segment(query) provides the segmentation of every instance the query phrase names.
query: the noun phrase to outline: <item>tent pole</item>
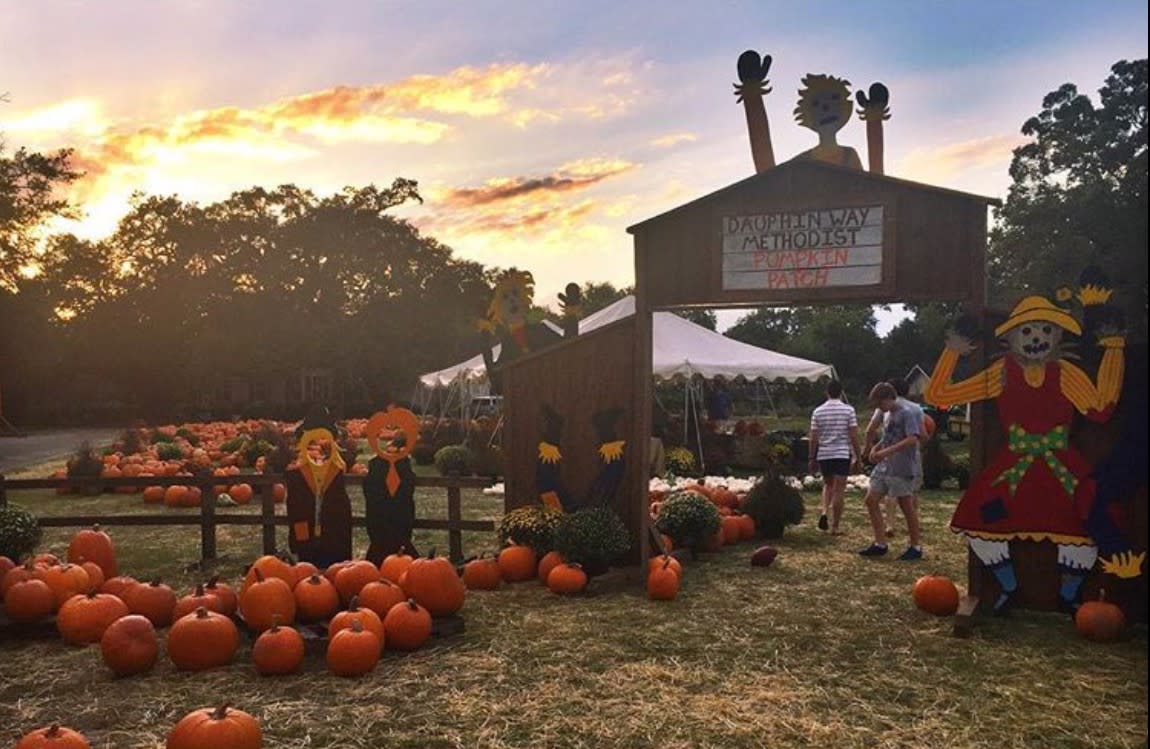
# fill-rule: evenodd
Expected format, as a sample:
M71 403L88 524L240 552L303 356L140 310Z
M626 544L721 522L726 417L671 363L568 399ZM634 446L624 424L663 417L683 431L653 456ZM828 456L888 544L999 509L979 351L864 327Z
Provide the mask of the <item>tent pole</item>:
M702 442L701 431L698 418L698 395L692 390L692 396L695 406L692 410L692 415L694 420L696 431L696 436L701 472L706 476L706 467ZM688 387L691 387L691 382L688 380Z

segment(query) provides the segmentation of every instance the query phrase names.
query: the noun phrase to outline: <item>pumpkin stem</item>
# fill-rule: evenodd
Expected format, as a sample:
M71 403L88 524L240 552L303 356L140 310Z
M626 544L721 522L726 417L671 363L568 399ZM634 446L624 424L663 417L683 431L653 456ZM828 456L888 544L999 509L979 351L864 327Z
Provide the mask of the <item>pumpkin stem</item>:
M218 575L213 575L209 580L206 586L208 588L215 588L218 584L220 579Z
M254 569L257 582L264 582L264 576L259 568L255 567Z
M61 729L60 725L53 723L49 728L44 734L46 738L51 738L55 739L60 735Z
M280 626L281 618L280 614L276 613L277 614L273 614L273 619L272 626L270 630L272 632L277 632Z
M410 610L414 611L418 610L418 605L412 597L407 600Z
M209 615L207 609L202 606L198 606L195 612L197 619L206 619Z
M664 569L668 569L670 564L670 559L669 555L664 555L663 568Z
M213 711L211 718L213 720L223 720L227 718L228 704L224 703Z
M430 549L426 558L429 559L434 559L435 557L436 551L434 547Z
M308 578L307 582L312 585L321 585L321 580L318 574L313 574Z
M201 598L205 596L205 589L203 583L201 583L196 586L194 593L195 597Z
M161 583L161 578L157 577L156 576L149 584L154 587L159 586Z
M352 620L349 628L354 632L359 633L364 631L363 626L361 620L357 618Z
M1106 593L1105 589L1100 588L1099 593L1099 601L1101 602L1105 602L1106 598Z
M351 597L349 601L347 611L357 611L359 607L358 605L359 599L358 595L356 595Z

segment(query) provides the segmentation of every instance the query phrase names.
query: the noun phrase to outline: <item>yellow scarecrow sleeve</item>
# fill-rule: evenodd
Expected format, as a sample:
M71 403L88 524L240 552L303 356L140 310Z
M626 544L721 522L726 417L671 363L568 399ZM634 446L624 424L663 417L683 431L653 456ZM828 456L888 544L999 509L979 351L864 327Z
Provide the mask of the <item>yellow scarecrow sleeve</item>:
M942 408L997 398L1003 390L1003 361L1000 359L994 362L985 370L957 383L950 382L959 359L959 353L948 348L943 351L936 365L924 395L927 402Z
M1074 405L1079 412L1092 419L1102 421L1108 419L1119 399L1124 375L1124 340L1118 337L1104 339L1103 345L1106 349L1099 367L1097 386L1092 382L1087 374L1073 363L1061 359L1059 363L1061 373L1061 391Z

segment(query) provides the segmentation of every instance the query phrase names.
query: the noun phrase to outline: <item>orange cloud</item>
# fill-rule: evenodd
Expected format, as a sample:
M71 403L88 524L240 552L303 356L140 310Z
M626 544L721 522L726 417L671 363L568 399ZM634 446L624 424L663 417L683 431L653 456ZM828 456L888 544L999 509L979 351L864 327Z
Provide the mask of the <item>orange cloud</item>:
M554 174L538 177L497 178L488 181L480 188L453 188L438 193L437 200L449 208L484 206L534 196L550 197L565 193L583 190L602 181L624 173L634 168L634 164L625 161L592 159L573 162L561 166Z
M682 133L675 133L662 136L654 139L650 141L650 145L661 148L668 148L686 142L693 142L697 140L697 136L694 133L684 132Z
M990 136L935 146L914 149L901 159L895 174L900 177L936 184L941 184L963 172L999 165L1005 169L1011 161L1013 149L1025 143L1027 139L1019 134Z

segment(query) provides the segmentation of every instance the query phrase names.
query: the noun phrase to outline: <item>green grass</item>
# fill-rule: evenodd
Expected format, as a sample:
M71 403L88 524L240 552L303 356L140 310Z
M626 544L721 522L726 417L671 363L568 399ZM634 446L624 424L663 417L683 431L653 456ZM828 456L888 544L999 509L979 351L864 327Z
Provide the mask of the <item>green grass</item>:
M655 603L617 572L598 580L586 596L561 600L533 582L467 596L465 633L408 656L387 655L368 678L343 681L327 674L321 654L310 654L302 675L264 680L254 674L245 645L233 666L199 674L177 673L164 658L150 675L116 681L102 666L98 650L69 648L54 640L0 642L0 746L13 742L21 732L58 720L86 732L95 747L157 747L174 721L191 709L227 700L261 719L268 748L604 747L878 747L1042 747L1115 749L1147 746L1147 637L1141 626L1126 641L1107 646L1081 641L1063 615L1020 613L1012 621L985 620L968 641L952 638L950 622L916 612L908 595L914 579L930 570L964 581L965 550L945 527L956 497L947 491L923 497L927 563L860 560L854 552L868 540L858 496L849 499L849 536L832 540L812 529L815 495L808 495L808 523L786 534L778 561L768 570L749 567L750 545L736 546L687 565L681 596L673 603ZM196 529L112 529L126 572L144 577L160 573L186 587L196 576L183 570L199 549ZM10 498L41 513L79 512L101 504L117 511L139 498L114 496L82 500L26 491ZM258 550L259 529L220 529L224 571L235 576ZM469 517L496 517L500 503L469 491L463 500ZM441 490L420 493L420 517L443 516ZM467 534L467 553L494 546L486 534ZM45 546L62 550L68 533L51 531Z

